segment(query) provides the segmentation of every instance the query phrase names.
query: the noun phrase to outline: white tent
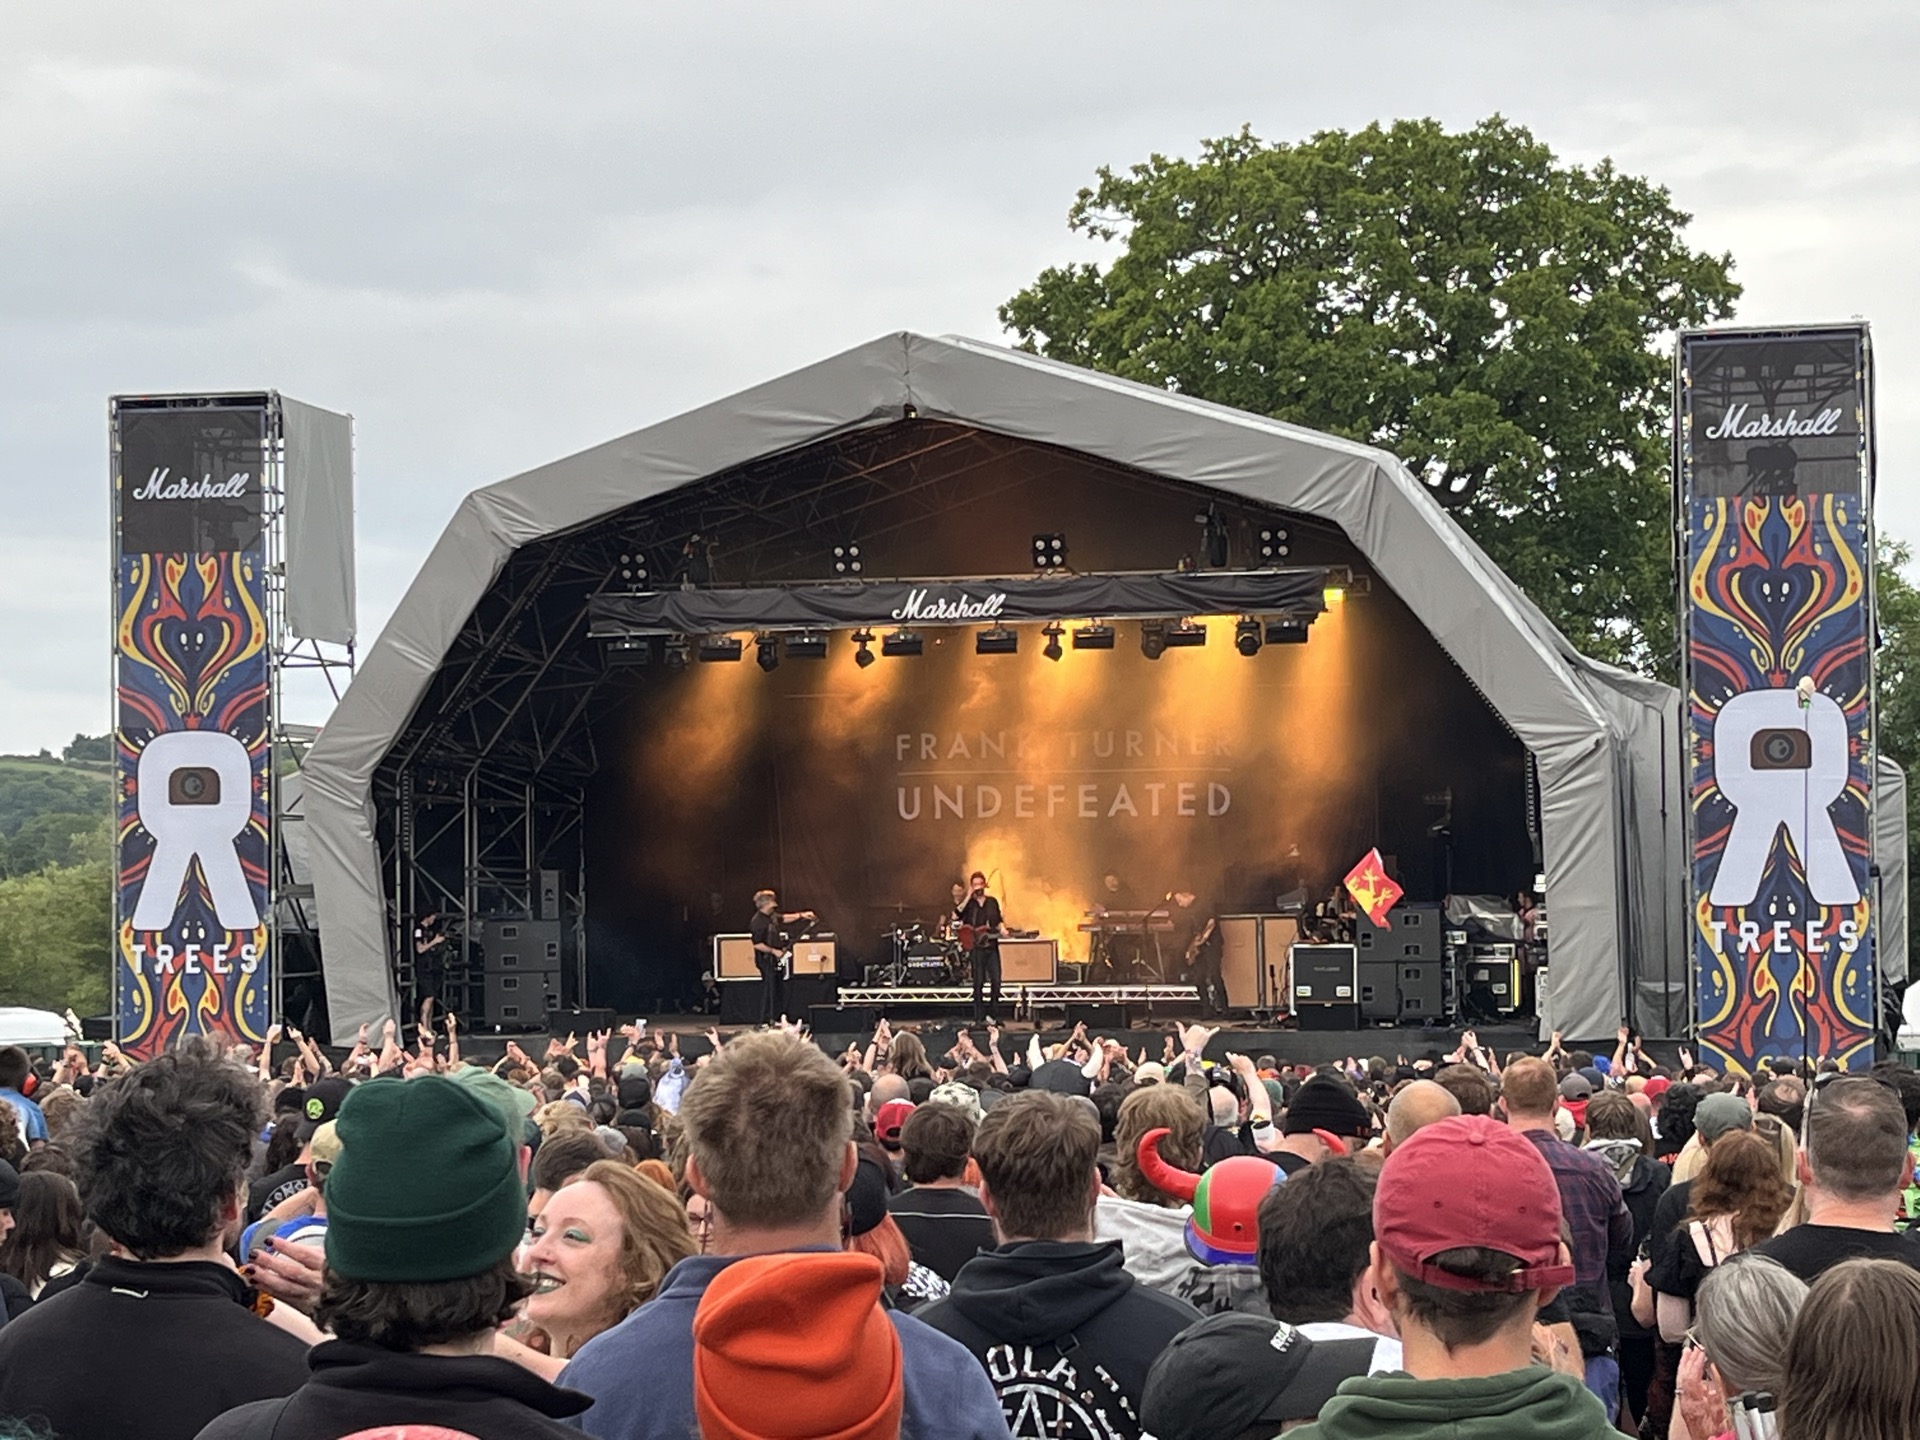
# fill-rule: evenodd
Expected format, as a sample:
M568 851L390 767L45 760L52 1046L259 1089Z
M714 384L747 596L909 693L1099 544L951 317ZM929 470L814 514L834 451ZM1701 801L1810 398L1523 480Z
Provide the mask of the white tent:
M393 1002L371 789L375 774L482 595L517 548L764 456L915 415L1072 450L1156 475L1317 517L1338 527L1417 616L1530 752L1537 770L1549 901L1555 1014L1570 1036L1609 1037L1630 1007L1648 1033L1675 1033L1684 1022L1687 966L1680 892L1684 862L1677 692L1581 657L1392 455L1366 446L976 341L891 334L744 392L471 493L460 506L306 760L305 799L334 1033L389 1015Z

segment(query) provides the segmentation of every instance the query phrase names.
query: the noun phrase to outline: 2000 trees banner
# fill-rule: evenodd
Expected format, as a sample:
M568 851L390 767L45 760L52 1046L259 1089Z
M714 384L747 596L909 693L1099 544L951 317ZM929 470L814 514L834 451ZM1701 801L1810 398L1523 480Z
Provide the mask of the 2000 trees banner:
M270 684L262 484L268 411L259 403L117 405L117 776L116 1031L123 1049L139 1058L160 1053L184 1035L207 1034L257 1043L265 1035L272 999L268 928Z
M1687 525L1684 602L1691 835L1690 891L1697 1033L1704 1061L1747 1068L1766 1056L1854 1057L1870 1052L1875 1024L1870 872L1873 753L1870 625L1871 523L1868 351L1863 327L1779 334L1700 334L1681 340L1680 480Z

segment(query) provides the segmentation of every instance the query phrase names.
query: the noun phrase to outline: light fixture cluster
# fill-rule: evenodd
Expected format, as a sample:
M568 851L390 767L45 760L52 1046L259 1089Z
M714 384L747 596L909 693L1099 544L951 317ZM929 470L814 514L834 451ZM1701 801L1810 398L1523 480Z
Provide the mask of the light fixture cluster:
M1037 571L1059 571L1065 569L1067 562L1067 548L1065 535L1061 533L1039 533L1032 537L1033 568Z
M1259 535L1261 560L1270 563L1287 558L1291 553L1289 529L1277 525L1263 528Z
M859 576L863 571L863 564L860 547L856 542L835 546L833 552L834 571L837 576Z

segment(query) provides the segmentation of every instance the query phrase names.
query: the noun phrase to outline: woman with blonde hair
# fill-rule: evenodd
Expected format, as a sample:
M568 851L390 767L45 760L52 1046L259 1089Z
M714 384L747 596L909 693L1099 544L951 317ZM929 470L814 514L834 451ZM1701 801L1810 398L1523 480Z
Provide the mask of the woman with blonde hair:
M686 1215L676 1195L617 1160L601 1160L554 1194L534 1223L520 1263L535 1285L520 1318L546 1338L546 1354L503 1340L501 1352L548 1379L556 1378L567 1360L588 1340L617 1324L656 1293L669 1270L697 1251Z

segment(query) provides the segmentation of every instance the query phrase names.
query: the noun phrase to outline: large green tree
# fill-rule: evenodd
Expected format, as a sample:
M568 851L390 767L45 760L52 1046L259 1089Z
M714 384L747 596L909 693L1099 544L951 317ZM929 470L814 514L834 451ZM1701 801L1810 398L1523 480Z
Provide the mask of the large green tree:
M1395 452L1581 649L1671 677L1675 650L1668 490L1671 332L1728 316L1739 293L1728 257L1695 253L1682 240L1687 217L1661 187L1613 167L1566 165L1525 129L1495 117L1457 134L1428 119L1322 133L1301 144L1265 144L1249 131L1204 143L1197 161L1156 156L1121 173L1105 167L1069 210L1070 228L1113 249L1107 261L1049 268L999 311L1022 345L1049 356L1378 445Z

